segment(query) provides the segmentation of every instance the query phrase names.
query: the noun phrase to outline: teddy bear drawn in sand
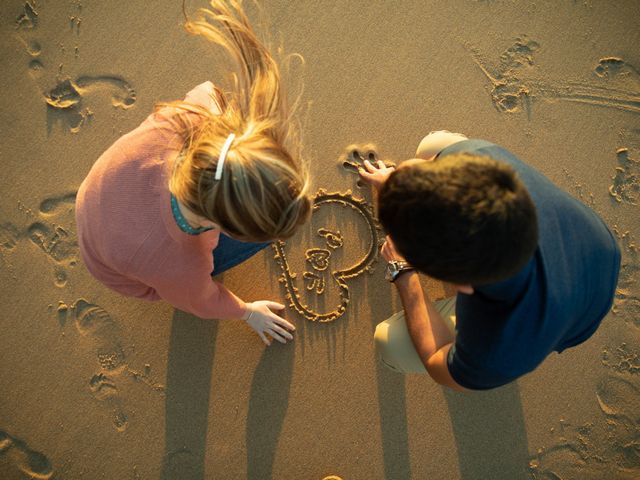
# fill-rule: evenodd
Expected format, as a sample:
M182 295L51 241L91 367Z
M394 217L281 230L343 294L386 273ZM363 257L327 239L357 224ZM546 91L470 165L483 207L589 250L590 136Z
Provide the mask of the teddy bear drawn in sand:
M371 273L384 238L370 202L363 198L357 198L350 189L345 192L330 192L320 188L313 200L313 215L317 215L322 209L339 209L334 218L347 222L363 222L366 233L364 237L356 239L359 250L357 260L341 266L340 254L346 240L338 225L325 225L317 229L316 234L322 243L321 247L307 248L304 252L304 272L293 272L288 256L286 242L277 241L272 244L275 254L275 259L281 270L279 281L285 288L289 307L307 319L324 323L333 321L345 314L351 295L348 281L366 272ZM357 175L357 170L365 159L375 163L378 159L378 155L373 145L352 145L346 149L339 162L344 169ZM327 293L331 289L337 292L337 303L327 308L309 306L309 300L316 300ZM356 184L359 188L363 186L359 180Z

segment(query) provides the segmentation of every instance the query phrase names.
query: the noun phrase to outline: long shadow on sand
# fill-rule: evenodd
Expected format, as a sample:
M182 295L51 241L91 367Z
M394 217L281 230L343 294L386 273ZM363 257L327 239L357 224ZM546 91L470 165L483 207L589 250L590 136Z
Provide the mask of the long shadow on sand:
M272 478L273 465L288 405L289 392L291 383L295 350L293 345L281 345L274 341L271 347L265 349L254 374L251 388L246 429L247 461L247 480L260 480Z
M517 382L488 392L458 393L445 388L444 393L447 402L458 453L461 480L490 479L520 480L529 479L528 471L529 453L521 399Z
M390 480L409 480L411 476L411 471L408 440L408 433L406 409L405 376L391 371L380 362L376 360L376 372L378 392L378 405L380 418L385 479Z
M161 480L203 480L205 471L205 457L211 377L217 329L217 322L201 319L189 314L175 310L172 322L166 388L166 404L165 453Z

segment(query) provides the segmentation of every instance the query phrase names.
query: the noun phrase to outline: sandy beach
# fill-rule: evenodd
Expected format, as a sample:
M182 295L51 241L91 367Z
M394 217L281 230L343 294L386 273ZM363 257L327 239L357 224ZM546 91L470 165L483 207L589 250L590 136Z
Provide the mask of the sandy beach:
M286 318L298 327L293 343L268 347L241 321L202 320L166 304L121 297L90 276L79 255L74 216L75 193L96 159L120 136L138 126L160 101L178 100L202 81L229 86L229 71L219 51L184 31L181 1L5 0L0 8L2 163L6 168L0 179L0 478L4 480L50 479L202 480L206 479L361 480L455 479L470 480L630 480L640 478L640 31L640 6L636 0L605 2L590 0L310 1L271 0L245 7L257 30L270 38L274 50L300 54L304 62L291 57L287 86L292 95L303 90L300 109L305 150L317 195L311 221L291 240L268 249L223 275L222 282L244 300L272 299L287 304ZM370 157L397 163L412 157L423 135L441 128L501 144L596 211L616 233L624 258L614 307L594 336L582 345L551 356L533 373L496 390L463 394L445 390L426 376L397 374L385 368L376 357L372 335L377 324L402 308L395 291L384 279L384 260L377 254L384 237L375 220L371 192L360 184L351 164ZM436 300L450 293L442 283L424 278L424 286ZM205 0L186 2L187 13L207 5ZM305 273L310 256L321 268ZM330 244L330 259L321 249Z

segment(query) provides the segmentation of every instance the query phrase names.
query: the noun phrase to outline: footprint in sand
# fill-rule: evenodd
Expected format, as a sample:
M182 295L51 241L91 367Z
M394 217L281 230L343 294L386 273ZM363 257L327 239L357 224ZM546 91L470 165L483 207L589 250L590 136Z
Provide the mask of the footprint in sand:
M104 400L109 397L116 395L118 391L116 386L110 378L104 374L100 373L95 375L90 379L89 383L90 389L95 398L99 400Z
M96 357L102 371L114 375L121 373L127 366L125 360L125 356L120 339L120 334L118 326L109 313L101 307L90 303L83 299L79 299L73 304L71 308L75 315L75 324L77 329L82 336L90 336L96 348Z
M57 226L53 227L41 222L35 222L28 227L28 235L31 241L41 249L46 254L55 261L59 263L69 259L74 255L77 249L77 244L74 240L70 238L69 232L61 226Z
M16 19L16 29L22 34L18 36L25 45L25 49L29 57L29 71L33 79L38 81L41 87L43 99L47 106L47 116L49 132L53 123L62 123L70 132L75 133L79 132L82 126L86 124L93 115L93 105L102 98L106 97L112 106L119 109L129 109L136 103L137 95L132 86L121 76L111 74L90 76L86 75L81 75L75 78L61 75L65 63L58 63L58 69L55 86L42 88L45 80L40 81L46 70L46 65L42 55L45 50L40 42L36 39L31 38L42 16L36 9L36 4L28 1L25 5L23 13ZM77 37L80 33L82 5L75 5L76 11L69 16L71 31ZM78 59L80 46L76 45L74 49L74 59ZM59 43L63 57L66 51L63 44Z
M618 284L616 291L615 302L611 313L618 314L622 314L636 326L640 328L640 294L638 294L638 287L636 280L640 274L640 266L634 263L629 262L625 262L621 267Z
M61 328L64 329L68 323L73 323L80 337L87 340L82 341L83 346L88 348L93 354L99 369L88 381L88 387L94 397L100 401L105 401L114 411L114 424L118 430L124 430L128 424L128 418L124 411L122 397L117 386L124 375L142 383L157 392L164 393L165 389L164 385L154 382L151 376L151 368L150 364L145 364L143 371L137 371L129 366L121 338L121 332L118 324L110 313L100 306L81 298L69 306L64 301L59 301L54 313ZM49 310L53 310L53 305L49 305Z
M52 477L53 473L53 469L50 461L45 455L29 448L26 443L9 435L5 432L0 430L0 466L6 462L33 479L48 479Z
M636 256L629 255L625 255L625 260L621 266L618 283L618 291L626 296L632 293L638 285L637 281L640 276L640 265L638 264L638 260Z
M596 388L595 397L605 417L573 428L562 419L558 430L551 428L556 437L556 444L546 448L539 448L536 456L531 459L529 466L530 478L555 480L576 478L594 480L604 479L635 480L640 477L640 390L627 378L612 375L603 379Z
M47 104L54 108L65 110L78 106L86 95L98 90L105 90L110 92L112 106L125 109L129 108L136 102L136 93L126 81L119 77L115 76L83 76L74 81L67 79L59 82L57 86L49 91L45 96Z
M530 460L529 465L529 472L533 480L558 480L574 478L591 478L589 477L583 477L579 474L584 474L585 466L585 462L579 450L574 445L569 444L565 445L558 445L548 448L539 450L538 455Z
M75 325L80 334L84 336L88 335L99 336L103 336L104 333L111 334L115 327L115 323L110 314L101 307L97 305L90 303L83 299L78 299L71 307L75 315Z
M603 365L617 372L621 373L636 374L640 373L640 352L636 349L634 352L634 346L630 347L625 343L623 343L615 349L611 349L607 347L603 349L601 361Z
M124 372L128 371L125 355L120 339L120 332L117 324L109 313L101 307L79 298L69 309L73 313L75 326L80 335L90 340L94 349L99 369L88 381L89 390L96 400L105 403L113 412L113 425L119 431L125 431L128 425L128 417L124 411L123 399L119 394L117 383L118 377Z
M17 244L20 234L18 228L13 224L9 222L6 222L0 225L0 251L9 251L14 250Z
M617 57L605 57L600 60L594 71L597 76L601 78L606 78L614 80L629 80L637 85L640 84L640 73L634 66L627 63L622 59Z
M79 250L75 233L53 221L58 220L63 216L68 216L73 214L76 192L71 192L46 198L41 202L39 210L39 220L28 226L26 232L26 237L44 253L53 263L55 283L57 287L64 287L67 281L67 270L77 264ZM4 235L0 234L0 238Z
M42 74L44 70L44 65L42 61L38 58L42 52L42 48L39 42L35 41L25 42L26 51L30 55L31 59L28 65L30 75L35 79L39 78Z
M596 393L598 403L603 413L614 420L620 421L632 428L635 427L636 431L640 437L640 409L640 390L633 384L627 380L617 376L610 376L599 383Z
M619 239L620 246L623 251L623 259L617 285L614 305L611 312L616 315L622 315L624 320L631 323L637 327L640 327L640 284L637 282L640 277L640 248L637 244L635 238L631 232L627 231L621 232L617 225L614 224L613 231Z
M32 4L30 1L27 1L24 6L24 10L17 18L15 23L16 25L16 29L27 30L33 29L37 26L38 22L38 13L35 8L35 3Z
M5 222L0 225L0 264L5 272L7 274L17 281L19 277L12 262L11 254L16 250L20 236L20 231L12 222Z
M54 269L55 285L63 288L67 281L67 274L66 267L73 266L77 263L78 245L75 236L71 235L68 230L59 225L55 226L40 222L35 222L28 227L27 232L28 237L34 245L35 245L53 261L54 265Z
M602 411L607 417L608 428L610 432L614 432L608 442L611 450L611 456L615 456L617 465L637 475L633 478L639 478L640 474L640 389L630 381L617 376L610 376L603 380L597 388L597 400Z
M612 178L613 182L609 188L609 192L612 198L618 203L623 203L631 205L636 205L640 204L640 157L637 156L640 149L636 148L622 147L616 150L617 160L618 164L615 169L615 174Z
M36 218L34 213L19 202L20 208L32 218L37 219L26 228L19 228L11 222L0 223L0 259L11 269L11 265L7 260L9 254L16 250L21 240L26 238L49 258L53 265L55 285L59 287L65 287L67 280L67 270L77 264L79 250L75 233L71 229L63 227L60 223L69 224L73 222L73 214L76 195L75 191L45 198L40 204L39 214Z
M125 109L131 108L136 101L136 92L125 80L117 76L81 76L74 81L68 78L58 82L55 87L43 95L49 109L49 115L54 122L60 120L64 122L72 133L77 133L93 114L92 110L86 103L87 99L100 92L107 92L112 106L116 108Z
M532 100L537 99L560 100L611 108L640 114L640 75L635 67L616 57L603 57L594 68L596 81L573 82L560 79L550 82L536 72L533 56L540 47L539 43L522 36L516 39L515 43L501 54L498 64L493 67L481 58L478 52L471 48L475 61L491 85L491 98L498 111L510 113L524 109L530 114ZM610 80L603 85L602 79Z
M69 192L59 196L55 196L47 198L41 202L39 209L40 213L47 214L52 214L62 208L67 207L72 208L75 204L77 192Z

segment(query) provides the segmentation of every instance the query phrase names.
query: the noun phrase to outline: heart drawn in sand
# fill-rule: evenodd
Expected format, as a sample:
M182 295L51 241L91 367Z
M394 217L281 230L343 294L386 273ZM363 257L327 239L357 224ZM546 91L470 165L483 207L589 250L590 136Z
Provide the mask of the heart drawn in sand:
M331 253L343 246L344 240L341 233L334 228L325 227L318 229L317 234L325 239L328 248L310 248L305 251L305 264L311 265L311 271L305 271L302 275L306 290L310 292L315 291L316 295L324 294L327 284L336 286L340 301L333 309L326 311L318 311L306 304L297 285L297 274L291 271L285 250L286 242L278 241L272 244L275 252L275 258L282 271L279 281L285 286L289 306L304 317L311 321L330 322L342 316L345 312L350 300L350 291L346 280L354 278L365 272L371 272L383 238L380 232L380 227L367 200L354 198L350 190L344 193L329 193L320 189L313 200L313 213L322 208L345 208L356 214L356 221L364 221L366 225L367 237L359 240L363 243L362 254L354 264L342 269L331 270ZM339 212L336 217L342 217L345 212Z
M331 255L331 251L324 249L315 248L306 250L306 261L310 263L313 269L319 271L323 271L327 269L329 265L329 259Z

